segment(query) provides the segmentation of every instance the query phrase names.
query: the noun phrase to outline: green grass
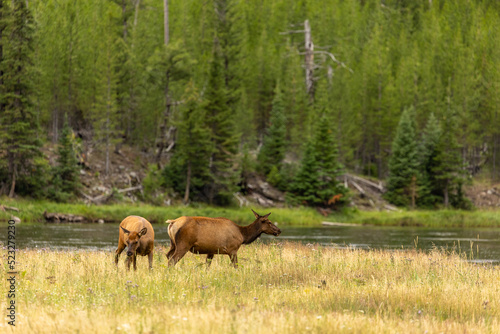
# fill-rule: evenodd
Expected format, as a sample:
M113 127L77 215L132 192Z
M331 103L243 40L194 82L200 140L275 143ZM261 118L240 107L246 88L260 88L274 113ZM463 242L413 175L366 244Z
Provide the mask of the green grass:
M20 212L0 212L0 220L9 220L11 213L19 217L22 221L43 222L43 211L79 215L83 216L92 222L102 218L107 222L119 222L129 215L137 215L145 217L152 223L162 223L168 219L174 219L184 215L191 216L225 217L237 223L245 225L254 221L254 216L250 209L252 208L261 215L271 212L270 220L286 225L319 225L324 219L314 208L260 208L255 206L242 208L234 207L225 208L202 205L161 207L143 204L129 204L91 205L48 202L48 201L13 200L6 198L0 198L0 204L19 208Z
M20 250L16 255L18 275L16 286L17 328L8 327L5 319L0 324L0 333L288 333L498 333L500 329L500 270L496 266L467 263L460 254L435 250L427 253L414 250L400 251L368 251L286 243L263 244L258 242L242 247L239 252L240 266L237 270L231 267L227 256L216 256L209 270L204 266L205 257L189 253L173 268L167 266L164 248L156 247L152 272L147 269L147 257L138 257L138 271L125 271L124 255L115 269L112 251L62 251ZM0 298L0 307L6 311L8 298ZM7 292L9 283L3 278L0 288Z
M389 212L344 210L344 212L335 212L327 217L323 217L313 208L260 208L255 206L247 207L216 207L198 204L194 204L190 206L177 206L161 207L144 204L133 204L87 205L80 203L58 203L46 201L36 201L24 199L14 200L5 197L0 199L0 204L19 208L20 212L0 212L0 220L4 221L10 218L10 214L20 217L22 221L43 222L43 211L70 214L81 215L94 222L100 219L110 222L118 222L129 215L138 215L146 218L153 223L162 223L168 219L174 219L183 215L192 216L225 217L244 225L251 223L255 219L249 208L252 208L261 214L272 213L270 217L272 221L284 225L307 226L318 226L323 221L368 225L395 226L450 227L500 227L500 211L488 210L465 211L461 210L424 210Z
M386 226L413 226L436 227L500 227L500 211L488 210L465 211L461 210L449 210L417 211L383 212L359 212L354 215L343 220L345 222L363 224Z

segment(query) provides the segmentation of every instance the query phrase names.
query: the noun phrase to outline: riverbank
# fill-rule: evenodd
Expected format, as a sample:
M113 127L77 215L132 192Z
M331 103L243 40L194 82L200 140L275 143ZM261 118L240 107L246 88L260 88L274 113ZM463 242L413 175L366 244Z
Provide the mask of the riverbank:
M128 204L124 203L107 205L93 205L65 203L58 203L46 201L12 200L7 198L0 198L0 204L18 208L20 212L6 211L0 211L0 220L7 221L12 214L18 217L23 221L36 222L44 222L43 212L70 214L84 217L86 222L97 222L101 219L105 222L119 222L129 215L137 215L146 217L152 224L163 223L168 219L174 219L184 215L191 216L224 217L228 218L239 224L247 225L254 220L254 216L250 209L252 208L260 214L272 213L269 219L280 224L312 226L319 225L324 218L314 208L281 208L237 207L222 208L196 204L188 206L166 206L162 207L143 204Z
M205 257L189 253L173 268L167 267L164 248L156 249L152 272L147 271L147 258L138 258L138 271L126 272L123 254L117 270L113 264L113 252L59 251L18 251L16 255L18 272L16 290L16 328L25 333L83 332L96 333L162 333L166 332L187 333L199 332L208 333L329 333L336 332L359 333L417 333L458 332L491 333L500 331L500 298L498 292L499 268L491 265L477 265L464 261L459 255L435 251L428 253L413 251L369 251L325 248L315 245L306 246L295 243L277 243L269 245L255 244L243 246L239 253L240 267L237 271L231 267L227 256L216 256L210 269L206 271L204 264ZM0 324L0 332L14 332L4 319ZM4 279L0 285L6 292L8 282ZM2 309L7 307L5 298L0 301Z
M230 207L226 208L195 204L188 206L167 206L161 207L144 204L134 204L88 205L81 203L58 203L46 201L14 200L5 197L0 199L0 204L18 208L20 212L6 211L0 211L0 220L7 221L13 214L23 221L34 222L44 222L43 213L46 211L83 216L87 222L97 222L101 220L105 222L119 222L128 215L137 215L145 217L154 224L163 222L168 219L174 219L183 215L217 217L226 217L240 224L246 225L254 220L250 208L262 214L272 212L271 220L283 225L306 226L318 226L325 221L341 224L348 224L386 226L458 227L500 227L500 210L479 210L469 211L457 210L373 211L346 210L342 213L334 213L327 217L322 216L314 208L286 208Z
M402 210L398 212L386 212L364 211L358 212L350 218L345 221L364 225L389 226L410 226L433 227L445 228L448 227L462 227L466 228L479 227L500 227L500 211L496 210L476 210L472 211L456 210L429 210L407 211Z

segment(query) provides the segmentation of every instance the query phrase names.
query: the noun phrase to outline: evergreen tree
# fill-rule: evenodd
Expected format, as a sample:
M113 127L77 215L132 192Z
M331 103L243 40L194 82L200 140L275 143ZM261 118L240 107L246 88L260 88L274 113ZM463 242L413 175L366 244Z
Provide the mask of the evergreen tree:
M392 155L389 161L389 176L387 182L387 192L385 196L387 200L396 205L402 206L406 206L410 205L414 207L416 198L418 194L418 185L423 181L420 179L417 140L415 132L414 111L413 106L403 111L392 145Z
M322 116L317 126L316 135L306 146L299 170L290 188L290 193L289 197L292 201L313 206L323 206L321 207L335 206L345 201L346 190L337 180L337 176L341 175L342 169L337 160L337 149L334 140L333 134L329 126L329 122L326 116Z
M259 170L267 176L274 167L278 172L281 168L281 164L285 156L286 150L286 121L283 98L279 85L277 85L275 91L275 95L273 102L270 118L270 124L266 136L264 137L263 144L258 156Z
M216 26L216 36L219 42L222 61L222 69L224 73L224 80L227 96L227 103L231 109L236 109L239 102L240 94L240 88L241 84L239 70L239 56L241 47L239 37L238 25L236 24L238 21L234 0L214 0L214 5L216 17L215 28Z
M54 197L59 200L64 200L76 193L81 186L78 162L76 154L75 144L76 144L72 129L68 126L67 116L60 134L58 151L57 164L53 169L53 175Z
M436 185L442 195L444 207L449 207L451 197L461 193L461 186L464 181L462 164L460 152L460 146L457 141L458 132L456 116L452 109L448 109L441 122L441 134L440 139L437 145L437 153L433 160L434 163L432 167L431 172L436 181ZM461 202L464 198L455 199L456 202Z
M422 185L419 193L418 204L424 206L433 206L440 201L442 201L442 192L437 183L436 176L434 173L437 166L437 162L436 157L440 154L439 150L439 146L441 134L441 129L438 121L432 112L427 122L420 145L420 150L419 157L421 169L422 181Z
M1 84L0 91L1 108L0 113L0 148L8 162L7 178L1 191L7 193L10 197L14 196L16 189L16 183L32 184L38 180L31 180L31 175L37 168L33 160L41 156L40 147L41 143L37 136L38 124L32 101L33 94L32 83L32 63L33 55L32 51L33 18L24 1L17 0L15 1L2 1L1 14L3 29L1 36L2 59L0 61Z
M178 135L174 152L170 165L166 167L164 174L167 178L167 185L172 187L177 191L184 192L183 200L186 204L190 198L194 198L202 192L204 185L210 182L210 174L209 163L212 152L212 142L210 136L210 131L205 124L205 117L204 112L199 105L199 96L192 82L189 82L184 99L185 101L178 124ZM201 201L204 198L196 198ZM192 190L197 190L193 194Z
M287 194L289 201L296 204L300 204L312 206L321 205L322 201L317 197L317 191L320 187L320 183L319 176L320 178L319 168L313 140L309 140L306 144L304 154L300 164L299 170L294 179Z
M319 122L315 137L314 146L318 168L318 183L317 195L323 206L329 206L338 202L344 202L345 200L346 189L336 178L342 174L342 167L338 161L338 152L337 147L333 133L330 127L331 123L326 116L322 116Z
M205 94L205 100L203 108L206 115L207 125L211 132L211 139L214 150L210 158L210 174L211 180L208 185L206 195L210 203L218 202L220 203L227 202L230 196L236 189L238 182L238 174L235 166L239 137L236 133L235 128L233 112L227 105L227 96L221 69L220 57L218 50L215 50L211 66L207 88Z

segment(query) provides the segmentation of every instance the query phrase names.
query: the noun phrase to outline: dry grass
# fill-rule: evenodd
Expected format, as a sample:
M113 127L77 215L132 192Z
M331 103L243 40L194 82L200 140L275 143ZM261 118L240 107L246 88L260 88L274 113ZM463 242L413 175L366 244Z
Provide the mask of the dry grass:
M113 263L113 253L107 252L19 251L17 255L19 275L17 289L17 331L25 333L194 333L425 333L483 333L500 332L500 268L489 265L477 265L466 262L457 255L436 251L430 253L348 250L325 248L315 245L304 246L294 243L265 245L256 243L239 250L240 267L237 271L231 267L227 256L216 256L209 271L203 266L204 257L187 254L175 268L166 267L165 249L156 249L153 272L147 271L147 258L138 258L138 272L126 272L122 257L117 271ZM4 320L0 325L0 332L11 332L12 328ZM6 298L1 298L1 309L6 310ZM7 287L7 282L2 280L3 292ZM5 255L1 261L5 268Z

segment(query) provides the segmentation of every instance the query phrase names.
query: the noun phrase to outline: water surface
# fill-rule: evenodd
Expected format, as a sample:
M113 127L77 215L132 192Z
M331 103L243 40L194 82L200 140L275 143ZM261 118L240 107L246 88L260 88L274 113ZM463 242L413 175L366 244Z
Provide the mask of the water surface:
M460 250L475 261L500 263L500 229L486 228L488 229L454 228L440 229L432 228L410 227L345 226L296 227L280 226L282 233L278 238L266 235L261 236L263 242L281 241L286 240L304 243L317 243L322 245L342 248L347 247L366 249L420 249L429 250L435 247L440 248ZM24 223L16 225L16 247L22 249L30 248L71 249L115 250L118 242L118 223L114 224L37 224ZM153 225L155 232L155 241L157 245L169 246L169 242L166 223ZM5 222L0 228L0 240L5 245L7 241L7 226Z

